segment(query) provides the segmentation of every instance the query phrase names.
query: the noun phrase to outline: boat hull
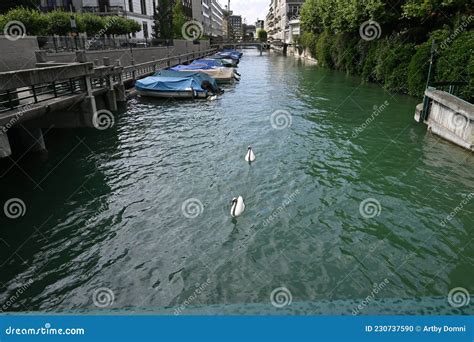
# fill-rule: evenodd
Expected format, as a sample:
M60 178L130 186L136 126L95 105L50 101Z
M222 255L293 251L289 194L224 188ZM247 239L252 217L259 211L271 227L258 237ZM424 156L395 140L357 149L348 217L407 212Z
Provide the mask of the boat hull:
M208 94L203 92L183 91L160 91L142 90L138 90L137 88L137 93L141 96L149 97L164 98L170 98L189 99L193 99L197 98L200 99L204 99L208 97Z

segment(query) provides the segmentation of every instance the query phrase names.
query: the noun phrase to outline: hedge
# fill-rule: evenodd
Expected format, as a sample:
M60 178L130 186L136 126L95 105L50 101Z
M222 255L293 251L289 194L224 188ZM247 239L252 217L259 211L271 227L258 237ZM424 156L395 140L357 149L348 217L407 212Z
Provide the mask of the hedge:
M2 32L7 24L12 21L20 21L25 26L27 35L37 36L60 35L66 35L72 31L71 26L71 17L75 18L78 32L86 33L89 35L101 34L120 35L138 32L141 30L141 25L137 22L133 20L118 16L108 16L104 17L87 13L71 13L60 11L54 11L46 13L40 13L38 10L23 8L22 7L11 10L4 15L0 15L0 32Z

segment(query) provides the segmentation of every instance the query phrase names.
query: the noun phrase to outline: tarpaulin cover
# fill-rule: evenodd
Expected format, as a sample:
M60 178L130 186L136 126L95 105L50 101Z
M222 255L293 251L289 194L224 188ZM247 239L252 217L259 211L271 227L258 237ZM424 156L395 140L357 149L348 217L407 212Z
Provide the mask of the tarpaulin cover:
M218 89L216 81L211 77L206 74L200 72L186 71L182 71L162 70L149 77L136 81L135 87L137 90L160 91L188 91L192 89L196 91L204 91L201 85L204 80L210 82L214 89Z
M173 67L169 68L169 70L179 71L194 70L200 70L213 69L214 67L203 63L201 64L193 64L195 63L188 65L180 65Z
M237 50L233 49L226 49L222 50L222 53L229 53L234 54L240 58L243 56L243 53Z
M212 59L197 59L199 60L195 60L190 64L197 64L201 65L203 64L207 65L211 67L222 67L223 65L222 60Z
M223 57L230 57L230 58L239 60L241 58L242 54L236 51L221 51L223 52L218 52L217 54Z

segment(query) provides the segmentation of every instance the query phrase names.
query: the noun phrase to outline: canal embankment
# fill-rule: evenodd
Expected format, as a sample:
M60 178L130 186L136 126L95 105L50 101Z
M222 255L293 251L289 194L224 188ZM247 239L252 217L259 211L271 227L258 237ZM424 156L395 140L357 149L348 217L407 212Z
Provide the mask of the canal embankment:
M426 89L424 102L418 105L415 112L415 120L418 122L423 122L428 125L428 130L433 133L464 148L474 152L474 105L455 96L446 92L434 89Z
M175 41L173 46L126 49L117 49L97 51L83 51L52 53L35 50L38 41L34 37L24 42L21 38L17 41L3 40L0 43L9 52L2 57L1 61L10 68L22 66L20 69L0 72L0 157L7 157L19 149L26 152L47 151L42 131L48 131L52 128L65 128L88 127L103 130L113 124L114 117L112 112L116 112L120 103L125 103L129 97L126 90L133 85L135 80L148 76L163 68L187 62L212 54L216 50L209 48L209 41L203 41L198 44L188 41ZM26 60L21 60L20 64L11 62L19 52L17 47L28 47Z

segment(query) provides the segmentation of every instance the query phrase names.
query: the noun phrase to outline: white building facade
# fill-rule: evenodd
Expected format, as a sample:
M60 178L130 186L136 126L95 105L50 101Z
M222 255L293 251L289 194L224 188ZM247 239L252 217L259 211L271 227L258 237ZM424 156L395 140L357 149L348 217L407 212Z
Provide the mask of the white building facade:
M269 10L265 22L265 28L268 34L269 40L290 44L294 42L295 38L301 34L300 25L300 15L301 7L305 0L271 0Z
M41 0L40 7L43 11L50 11L55 9L73 12L92 13L99 15L119 15L134 20L140 24L142 28L142 30L134 35L137 38L152 38L152 31L154 23L153 18L154 10L159 0Z
M223 21L224 19L222 6L220 4L218 0L192 0L192 11L193 19L198 21L202 24L203 28L203 35L211 37L223 37Z

